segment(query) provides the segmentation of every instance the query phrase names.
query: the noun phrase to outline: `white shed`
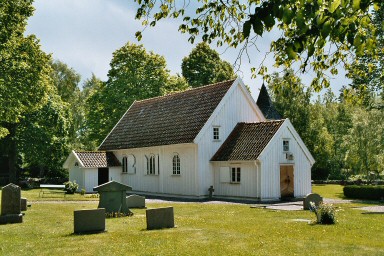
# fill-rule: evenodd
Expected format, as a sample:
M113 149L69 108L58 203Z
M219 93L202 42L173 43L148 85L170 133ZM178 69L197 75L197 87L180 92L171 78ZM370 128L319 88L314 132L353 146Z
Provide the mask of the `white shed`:
M72 151L65 162L63 167L69 170L69 181L75 181L79 186L79 190L84 189L88 192L92 192L94 187L105 183L111 180L120 182L121 172L121 164L112 152L95 151L91 151L81 152Z

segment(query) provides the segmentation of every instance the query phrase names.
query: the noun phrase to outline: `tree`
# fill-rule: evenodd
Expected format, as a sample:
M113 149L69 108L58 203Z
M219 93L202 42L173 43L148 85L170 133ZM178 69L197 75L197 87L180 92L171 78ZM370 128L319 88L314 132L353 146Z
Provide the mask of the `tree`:
M368 111L357 107L353 115L353 125L346 136L344 138L343 145L346 149L346 165L352 170L353 174L363 174L370 180L371 173L378 174L384 171L384 126L381 124L384 117L384 111L375 109Z
M85 118L84 107L84 102L82 94L78 85L82 77L72 68L68 67L68 65L58 60L56 60L51 63L52 69L51 76L53 83L56 90L56 94L60 97L62 103L62 107L65 108L68 115L68 134L66 135L71 148L78 150L82 148L80 141L80 130L83 124Z
M27 19L33 14L32 0L22 1L5 0L0 2L0 99L0 138L4 138L0 143L3 143L2 157L7 159L8 163L9 176L10 182L17 182L18 178L18 170L17 166L18 152L16 136L19 123L28 114L40 109L46 104L51 86L49 77L50 71L50 56L41 51L38 40L33 35L26 37L23 36L25 29Z
M214 50L210 48L208 44L204 43L199 43L192 51L187 57L183 58L182 63L182 74L185 78L191 87L197 87L209 84L223 81L228 80L234 78L234 72L232 66L228 62L221 60L219 54Z
M159 96L172 91L181 90L185 88L185 83L179 78L170 76L169 72L166 68L166 60L161 56L152 52L147 52L142 45L136 45L128 42L128 43L113 53L113 58L110 64L111 67L108 73L108 79L106 83L88 99L88 104L89 110L87 115L89 134L89 138L99 144L100 144L104 138L134 101ZM177 86L172 89L170 85Z
M225 44L231 47L241 46L240 53L245 52L248 46L257 46L262 36L273 29L281 31L277 39L270 42L271 49L277 66L292 67L294 62L298 63L299 68L304 72L311 68L316 74L312 82L312 86L317 90L329 86L329 80L325 71L330 71L333 75L338 73L337 64L343 64L347 68L353 55L360 56L367 53L373 56L377 55L376 40L376 29L372 23L370 10L374 8L378 10L381 0L308 0L304 1L290 0L250 0L246 1L234 0L225 1L209 0L197 0L193 5L188 2L168 0L163 1L149 0L151 1L135 0L139 5L137 9L136 18L141 19L144 26L155 26L160 19L173 18L180 21L179 31L190 35L188 40L193 43L197 37L208 43L216 42L218 46ZM261 61L259 68L254 70L255 74L259 74L266 76L266 68ZM139 30L135 35L140 41L142 34Z
M373 18L372 22L376 29L377 39L377 55L371 56L373 55L365 53L361 56L357 56L351 66L349 67L347 76L352 79L349 90L351 90L358 95L360 100L359 104L369 108L376 107L384 107L380 105L375 106L377 102L376 99L380 94L383 100L384 98L384 75L383 71L384 67L384 29L383 25L384 19L384 3L382 2L377 10L373 10Z
M274 105L279 113L285 118L289 118L292 123L305 142L306 140L306 133L308 129L309 123L310 101L312 92L310 88L306 89L299 78L295 75L291 69L289 69L284 71L284 76L280 77L278 73L272 74L272 78L269 84L270 93L273 101Z
M65 104L57 94L51 94L47 103L43 108L35 112L28 114L21 122L16 133L17 141L17 146L22 156L23 168L29 171L29 175L36 177L59 177L63 178L67 176L62 167L65 160L69 153L70 146L69 142L70 136L68 136L71 124L69 109L65 108ZM34 169L38 171L34 173L30 171Z

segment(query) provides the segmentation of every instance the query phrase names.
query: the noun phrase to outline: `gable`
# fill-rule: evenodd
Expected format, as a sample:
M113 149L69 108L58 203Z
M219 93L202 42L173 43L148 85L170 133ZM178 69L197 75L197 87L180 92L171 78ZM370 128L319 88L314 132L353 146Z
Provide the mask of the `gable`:
M271 121L252 123L238 123L231 133L216 153L212 158L211 161L243 161L256 160L282 125L285 120L280 120L276 121Z
M100 146L98 150L110 150L136 148L175 144L188 143L193 143L194 139L202 128L235 80L231 80L168 95L134 102L128 110L116 125Z

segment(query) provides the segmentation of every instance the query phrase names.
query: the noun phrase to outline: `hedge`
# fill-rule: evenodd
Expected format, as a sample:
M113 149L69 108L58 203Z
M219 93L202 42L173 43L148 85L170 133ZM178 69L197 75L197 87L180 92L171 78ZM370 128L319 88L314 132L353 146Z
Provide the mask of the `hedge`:
M384 186L380 185L360 185L362 186L354 185L348 185L343 188L344 193L345 197L350 198L357 199L378 200L380 200L384 198Z

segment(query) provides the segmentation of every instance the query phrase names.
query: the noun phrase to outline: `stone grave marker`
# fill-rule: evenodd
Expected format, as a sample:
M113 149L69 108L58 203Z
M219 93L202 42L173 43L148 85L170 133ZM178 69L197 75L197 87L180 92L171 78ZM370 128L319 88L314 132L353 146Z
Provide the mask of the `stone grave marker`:
M21 206L21 191L20 187L14 184L11 183L3 187L2 192L1 205L1 209L0 224L13 223L21 223L22 221Z
M133 194L126 197L126 203L128 208L145 208L145 197Z
M93 190L98 192L100 196L98 208L105 208L106 213L118 213L116 212L127 214L131 214L131 212L127 206L126 201L126 191L131 191L132 187L126 185L115 181L110 181L108 182L93 188Z
M91 233L104 232L105 230L105 208L97 208L99 209L75 210L74 213L74 233Z
M25 198L21 198L21 211L26 211L27 209L27 199Z
M153 229L172 228L174 227L174 214L173 207L163 207L165 208L147 209L146 211L146 215L147 229L149 230Z
M318 205L323 202L323 198L318 194L314 193L309 193L311 194L307 194L305 198L304 196L303 203L303 209L305 210L309 210L310 208L310 202L313 202L316 206L320 206Z

